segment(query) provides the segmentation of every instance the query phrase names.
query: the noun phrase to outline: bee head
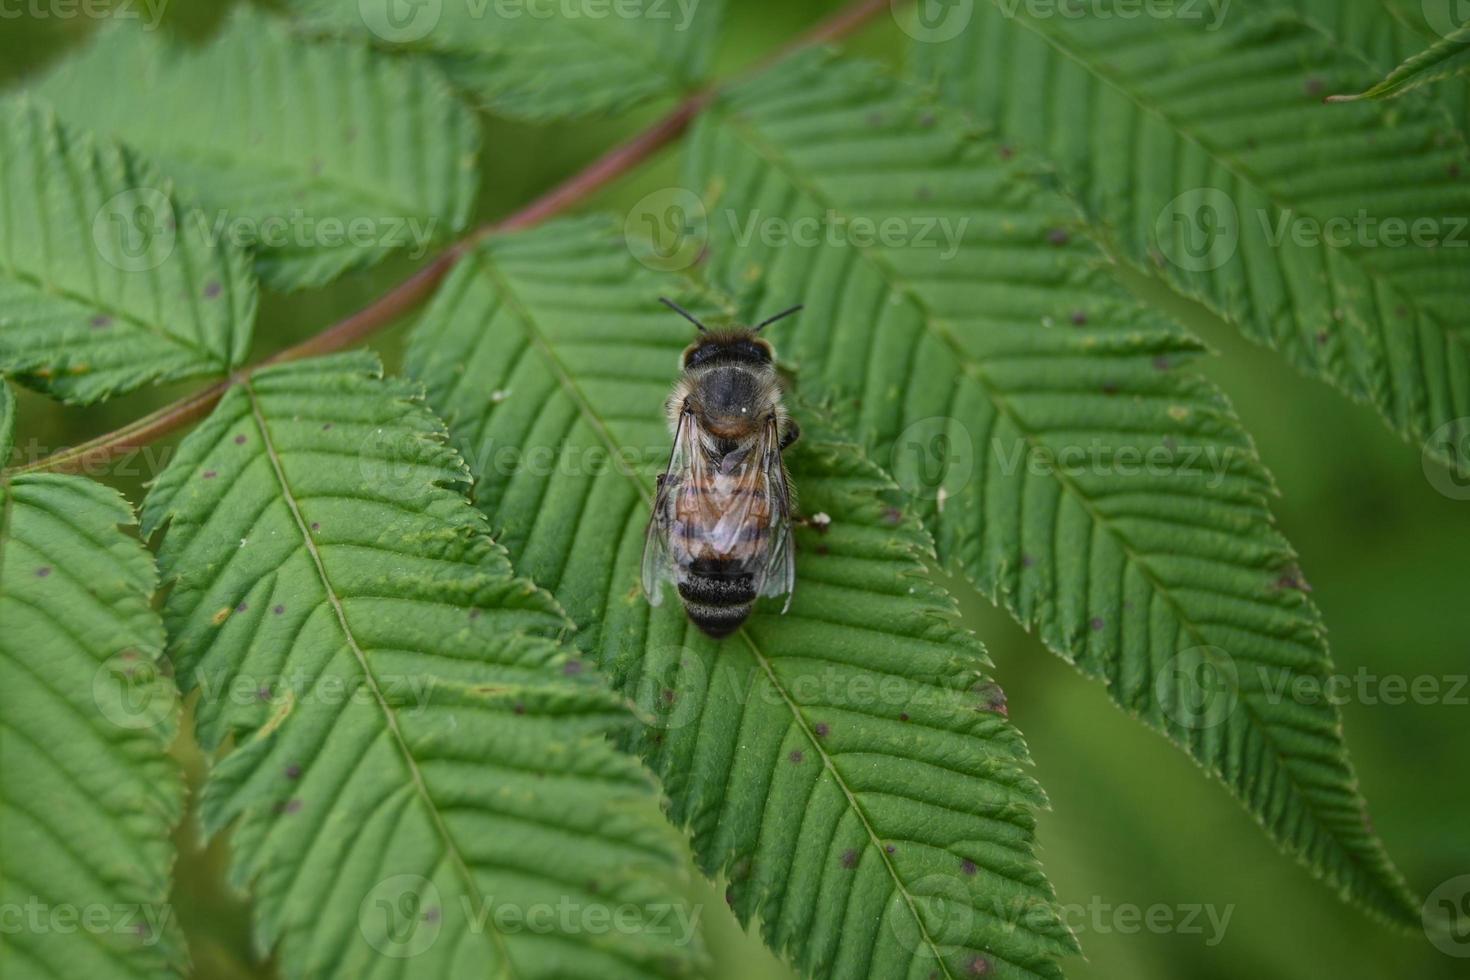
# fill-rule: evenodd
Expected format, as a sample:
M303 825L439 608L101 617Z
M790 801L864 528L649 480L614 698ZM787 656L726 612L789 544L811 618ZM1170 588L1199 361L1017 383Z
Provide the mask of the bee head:
M734 362L755 365L770 365L773 360L773 350L770 344L750 331L742 330L708 333L686 348L681 357L682 366L686 370L722 362Z
M670 300L663 297L660 301L693 323L700 330L700 337L685 350L681 358L682 367L686 370L723 361L765 366L773 363L773 348L759 334L764 327L798 311L803 307L798 305L769 318L750 328L739 327L722 331L712 331L690 313Z

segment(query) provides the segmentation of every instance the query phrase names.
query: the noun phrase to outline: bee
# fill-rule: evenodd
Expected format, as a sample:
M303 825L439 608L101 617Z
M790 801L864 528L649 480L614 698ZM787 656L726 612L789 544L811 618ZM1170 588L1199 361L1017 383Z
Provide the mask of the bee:
M642 562L642 586L652 606L659 606L663 581L672 581L691 621L706 634L720 639L740 628L759 596L787 596L785 613L794 584L794 553L791 534L793 498L782 454L799 437L799 428L785 408L771 345L758 335L763 328L802 309L796 305L751 327L711 330L675 302L660 300L699 328L699 336L681 355L682 374L665 406L674 444L666 472L659 476Z

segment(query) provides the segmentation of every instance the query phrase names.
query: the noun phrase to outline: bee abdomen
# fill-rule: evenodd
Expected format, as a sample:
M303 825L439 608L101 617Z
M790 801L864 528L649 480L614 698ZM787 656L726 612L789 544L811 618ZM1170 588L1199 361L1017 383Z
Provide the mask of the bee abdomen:
M722 574L720 569L709 566L738 564L721 562L703 561L695 564L706 567L692 568L689 575L678 583L678 590L688 615L698 628L712 637L721 638L735 631L751 613L756 596L752 575L748 573Z

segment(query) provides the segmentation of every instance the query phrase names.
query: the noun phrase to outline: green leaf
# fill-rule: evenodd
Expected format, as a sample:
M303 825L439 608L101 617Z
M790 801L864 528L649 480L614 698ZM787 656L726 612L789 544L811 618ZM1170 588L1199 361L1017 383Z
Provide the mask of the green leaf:
M1323 95L1353 89L1372 77L1362 60L1290 14L1234 11L1215 29L1201 16L1125 17L1106 3L1097 17L1033 17L1024 5L1011 17L982 2L967 30L952 41L915 47L919 70L936 78L945 99L996 126L1003 140L1047 155L1086 214L1091 230L1125 261L1148 267L1182 295L1199 301L1256 340L1281 351L1298 368L1377 408L1390 427L1448 465L1465 467L1464 457L1449 450L1470 414L1470 336L1461 313L1470 278L1470 168L1465 141L1438 106L1418 98L1389 106L1323 107ZM1013 76L1036 80L1034 85L1001 84Z
M167 751L177 725L177 698L160 660L164 630L150 604L158 580L151 558L133 535L119 527L135 523L130 507L115 492L81 478L38 474L0 482L0 907L6 910L6 926L0 930L0 962L7 977L71 979L79 977L150 978L181 975L187 959L169 901L170 832L182 814L183 783ZM0 459L9 452L11 395L0 383Z
M410 385L381 380L371 355L350 355L265 369L230 390L212 416L186 440L146 501L145 528L168 524L159 559L171 591L164 614L184 689L198 689L198 735L207 751L233 735L236 747L214 768L203 798L203 821L211 834L231 824L235 882L253 886L260 949L277 948L286 977L428 976L641 977L687 975L698 962L686 908L674 897L680 845L661 817L648 774L603 737L631 719L622 703L556 641L566 621L553 599L513 572L462 493L468 474Z
M59 123L50 109L23 97L0 101L0 370L67 401L88 403L153 382L226 373L242 362L247 353L256 306L256 285L243 252L211 242L197 214L176 204L169 185L133 153Z
M753 284L761 310L805 302L801 316L771 327L807 398L821 397L842 413L924 510L942 557L1085 674L1104 681L1119 706L1170 737L1241 799L1275 841L1344 895L1385 916L1417 922L1418 907L1370 829L1340 734L1340 717L1327 698L1296 703L1290 684L1325 678L1332 669L1318 613L1307 600L1291 548L1275 529L1267 505L1273 486L1222 394L1184 367L1198 343L1139 306L1112 279L1094 246L1075 235L1075 212L1004 147L973 135L954 115L868 66L805 58L737 90L707 110L691 139L687 184L702 191L708 214L708 268L714 282ZM800 234L785 242L771 232L787 227ZM1196 700L1217 694L1200 713Z
M14 445L15 413L15 403L13 394L6 383L0 378L0 470L4 469L8 462Z
M1364 57L1381 72L1387 72L1460 26L1454 7L1460 0L1373 0L1357 3L1343 3L1339 0L1248 0L1253 7L1264 10L1289 7L1349 50ZM1451 115L1464 133L1470 120L1470 86L1449 86L1436 89L1432 95Z
M1454 76L1470 73L1470 26L1464 26L1448 37L1444 38L1402 63L1377 84L1357 95L1340 95L1329 97L1328 102L1352 102L1366 99L1377 100L1396 98L1425 85Z
M671 441L661 410L691 328L656 302L670 281L638 266L609 222L561 222L527 234L492 239L465 260L443 287L412 338L408 359L479 475L478 498L520 569L554 591L581 628L581 646L603 662L651 721L636 743L672 798L674 819L690 828L702 867L729 875L731 904L743 921L761 920L766 941L814 977L1058 977L1057 956L1075 948L1033 853L1034 810L1045 800L1026 770L1025 748L1004 717L1004 695L984 676L984 650L956 624L953 602L924 572L933 544L914 518L894 507L894 485L853 446L834 443L811 413L802 413L808 436L787 454L803 511L831 518L825 532L798 531L797 585L789 614L775 601L723 643L693 629L676 600L651 608L640 592L639 567L655 476L667 462Z
M478 121L431 65L376 54L357 44L335 41L312 43L293 36L283 24L242 5L217 39L195 48L122 22L103 32L78 56L65 61L36 87L66 121L120 139L148 156L176 181L180 196L203 209L212 238L256 248L258 272L267 286L282 290L319 286L349 270L366 267L399 250L416 257L467 226L477 189Z
M457 86L475 95L485 107L504 116L541 121L617 113L655 97L674 97L694 90L702 79L723 13L723 0L625 0L596 10L555 0L519 0L513 3L486 3L464 0L419 4L406 16L396 0L365 0L350 6L328 0L292 0L306 25L314 29L360 36L391 47L432 53Z

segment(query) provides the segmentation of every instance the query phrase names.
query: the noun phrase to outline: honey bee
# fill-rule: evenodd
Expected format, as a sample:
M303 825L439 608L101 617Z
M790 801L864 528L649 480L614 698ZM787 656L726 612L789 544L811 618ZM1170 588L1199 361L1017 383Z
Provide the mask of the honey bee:
M803 308L796 305L754 326L712 331L675 302L660 300L699 328L699 338L681 354L682 374L665 406L674 443L667 469L659 478L642 561L642 586L652 606L660 605L662 582L673 581L690 620L705 633L719 639L739 629L759 596L787 596L787 609L794 582L794 553L791 536L793 498L782 454L799 436L799 428L785 409L771 345L758 335L763 328Z

